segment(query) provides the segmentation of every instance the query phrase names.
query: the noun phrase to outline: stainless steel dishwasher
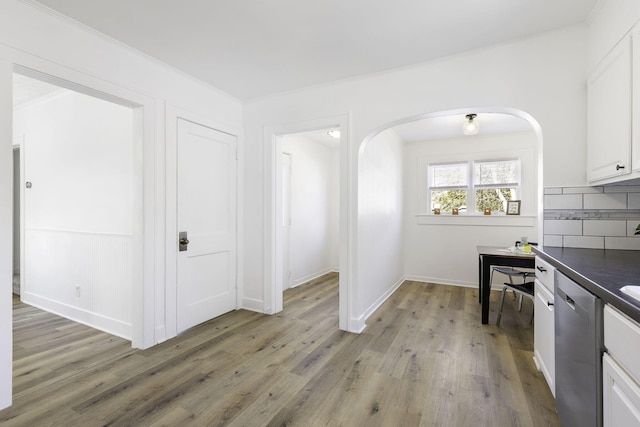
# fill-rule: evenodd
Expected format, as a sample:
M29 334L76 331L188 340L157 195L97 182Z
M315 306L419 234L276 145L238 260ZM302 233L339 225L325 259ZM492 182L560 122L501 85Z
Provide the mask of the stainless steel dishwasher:
M591 293L560 272L556 272L555 281L555 341L556 383L556 408L563 427L573 427L602 426L602 386L603 314L602 300Z

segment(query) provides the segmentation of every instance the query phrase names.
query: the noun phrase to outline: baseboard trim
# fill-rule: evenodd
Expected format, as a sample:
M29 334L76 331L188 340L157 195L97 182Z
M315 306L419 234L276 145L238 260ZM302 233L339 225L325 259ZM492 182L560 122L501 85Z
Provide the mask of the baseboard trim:
M256 299L248 298L241 298L241 309L243 309L264 314L265 312L264 301Z
M363 332L366 327L366 322L371 315L404 283L406 279L405 277L402 277L369 307L362 315L357 318L352 318L350 324L352 328L350 332L359 333Z
M28 304L41 309L71 320L108 333L130 341L132 340L132 325L125 322L72 306L29 292L22 293L22 301Z
M331 268L327 268L327 269L322 270L319 272L311 274L299 279L297 279L291 284L290 288L294 288L306 283L323 276L329 273L336 272L336 270Z
M421 276L407 276L405 280L428 283L445 285L452 286L457 286L461 287L474 288L478 289L479 285L478 282L458 281L446 279L429 277ZM492 290L502 290L502 285L494 283L492 286Z

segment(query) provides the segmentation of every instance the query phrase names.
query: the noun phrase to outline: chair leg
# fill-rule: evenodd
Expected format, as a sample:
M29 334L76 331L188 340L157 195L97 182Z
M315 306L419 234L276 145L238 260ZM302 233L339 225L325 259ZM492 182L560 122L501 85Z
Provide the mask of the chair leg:
M501 298L499 312L497 318L497 326L500 326L501 318L503 309L504 301L506 293L507 287L503 287L501 294Z
M523 299L523 295L521 294L519 295L518 312L520 312L522 311ZM526 279L527 275L523 276L523 286L526 282ZM515 295L515 292L514 293Z
M508 276L509 280L509 283L512 284L513 284L513 279L511 275ZM517 294L514 290L513 292L513 296L515 300L517 298Z

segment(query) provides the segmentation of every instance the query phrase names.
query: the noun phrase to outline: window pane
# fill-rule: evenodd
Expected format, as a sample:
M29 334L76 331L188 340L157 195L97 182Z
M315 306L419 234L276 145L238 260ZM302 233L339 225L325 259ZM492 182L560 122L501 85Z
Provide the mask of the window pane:
M517 200L517 192L515 187L510 188L500 188L476 190L476 212L482 212L486 208L490 208L492 212L506 212L506 202L510 200Z
M467 190L442 190L440 191L431 191L431 209L438 208L443 212L451 211L454 207L459 209L460 213L466 211L466 200Z
M467 166L466 162L461 164L455 164L433 165L430 166L431 178L431 187L442 187L467 186Z
M509 160L505 161L483 162L474 162L474 185L514 184L518 182L519 160Z

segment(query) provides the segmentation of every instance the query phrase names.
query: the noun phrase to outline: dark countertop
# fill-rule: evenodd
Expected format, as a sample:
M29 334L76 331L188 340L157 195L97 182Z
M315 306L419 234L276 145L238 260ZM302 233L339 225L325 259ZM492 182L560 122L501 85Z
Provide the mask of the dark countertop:
M555 267L561 272L591 292L640 323L640 301L633 298L621 292L620 288L626 285L640 285L640 251L626 250L585 249L575 248L543 247L537 248L533 247L534 252Z

